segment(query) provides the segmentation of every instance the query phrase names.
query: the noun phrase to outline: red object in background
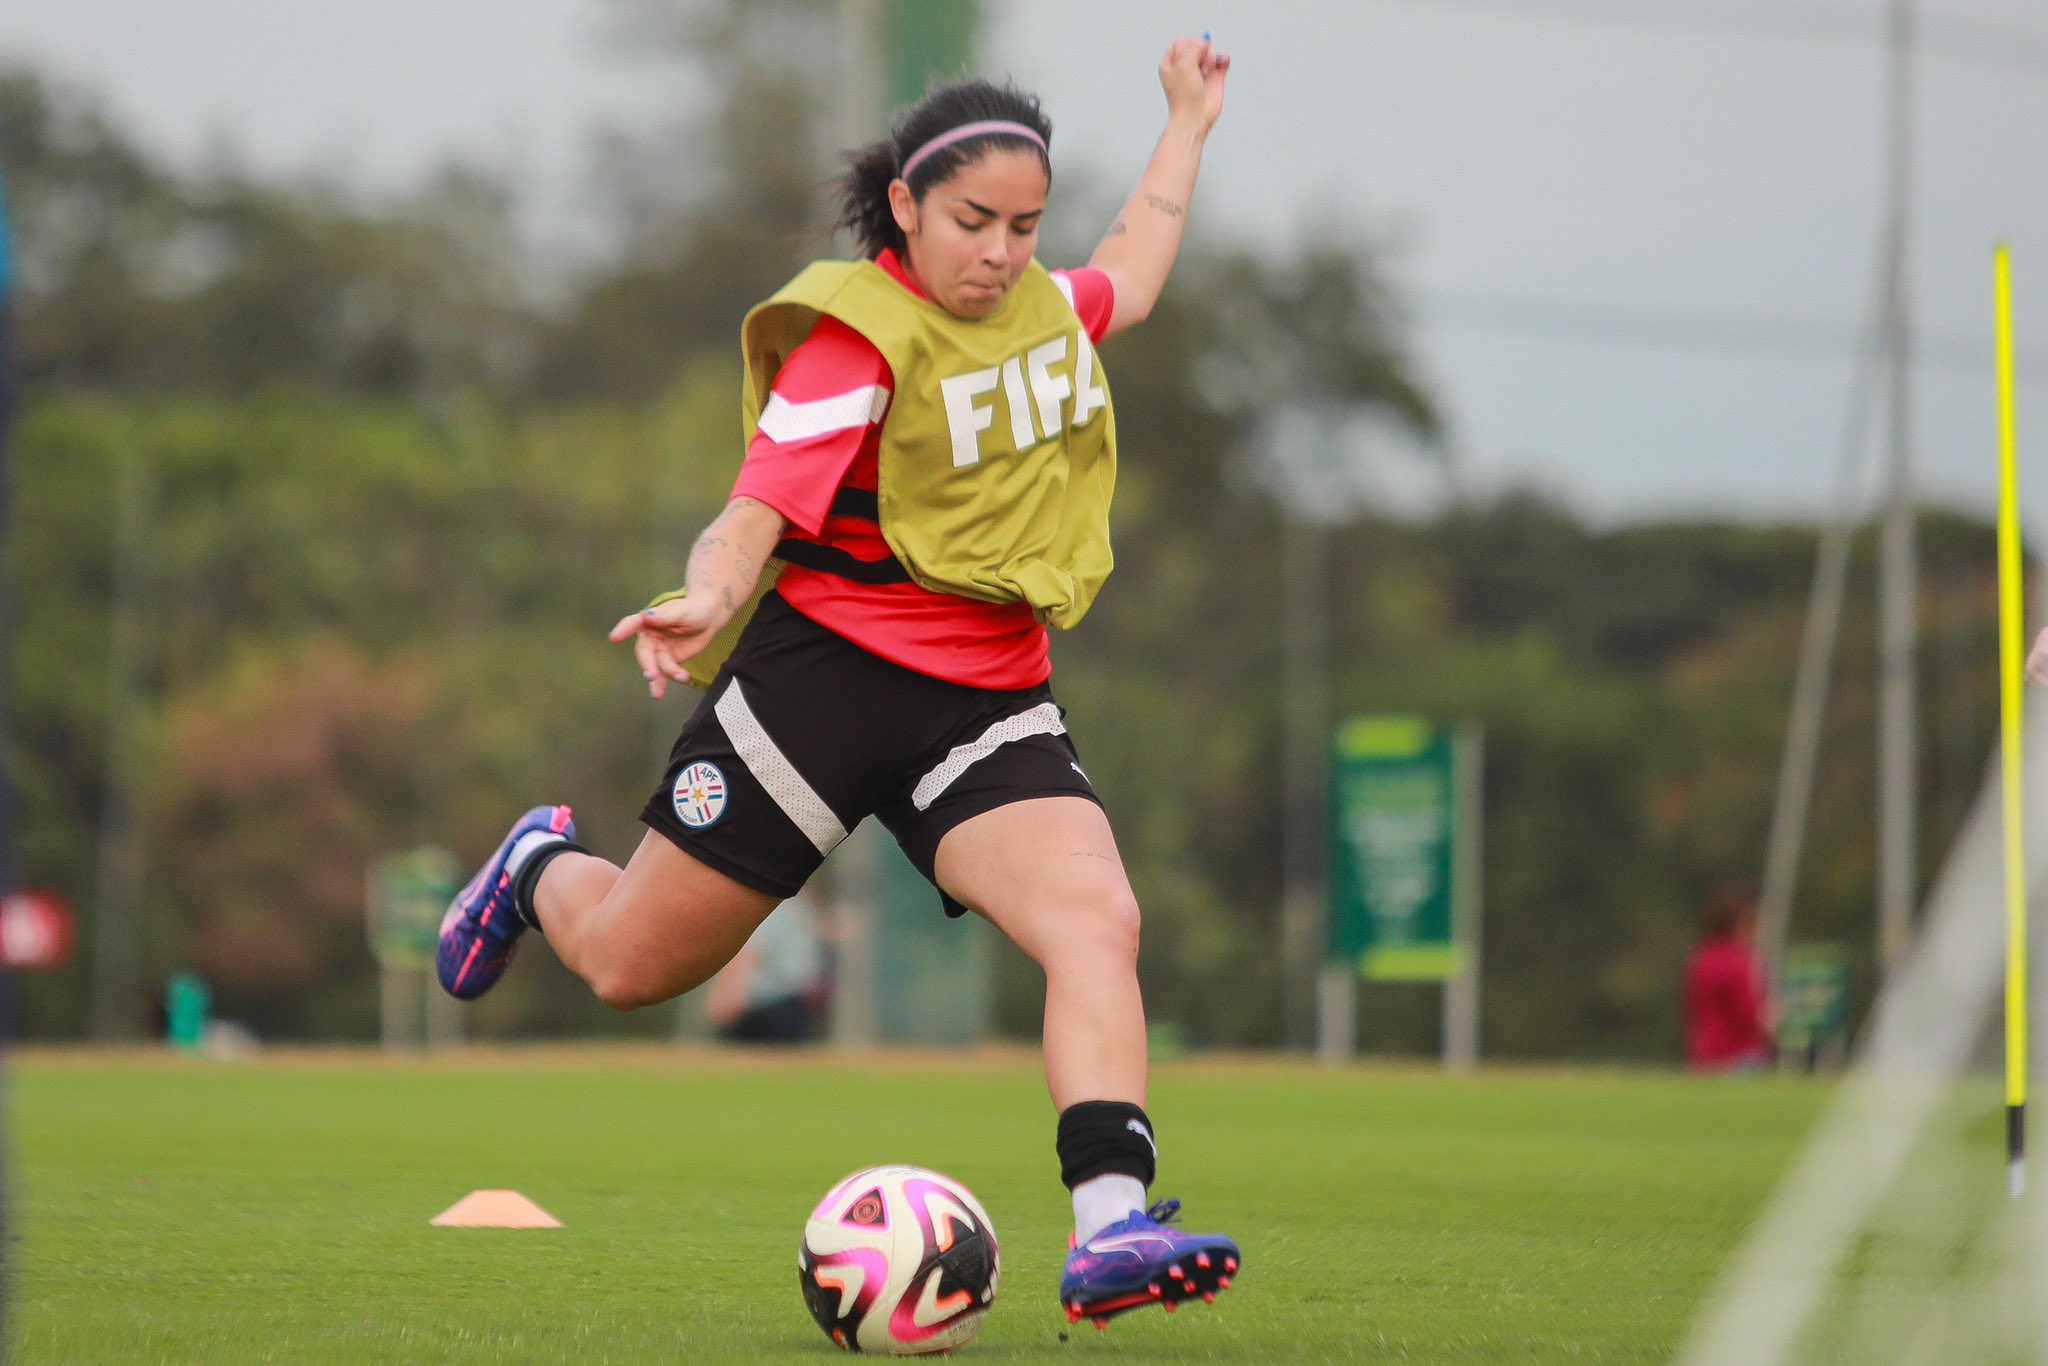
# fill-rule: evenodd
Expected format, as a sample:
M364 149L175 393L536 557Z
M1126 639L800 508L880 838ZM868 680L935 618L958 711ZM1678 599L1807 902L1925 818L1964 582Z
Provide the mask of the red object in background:
M50 970L69 962L75 946L75 918L69 904L48 891L21 891L0 898L0 966L12 970Z
M1750 942L1738 935L1716 935L1703 939L1694 949L1686 970L1686 1007L1689 1066L1695 1070L1721 1070L1760 1065L1768 1055L1767 1000L1762 987L1761 966Z

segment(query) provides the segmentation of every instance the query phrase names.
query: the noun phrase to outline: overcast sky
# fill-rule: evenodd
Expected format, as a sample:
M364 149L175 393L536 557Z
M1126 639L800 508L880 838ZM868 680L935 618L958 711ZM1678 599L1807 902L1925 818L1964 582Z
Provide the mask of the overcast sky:
M1393 244L1390 266L1416 317L1412 343L1448 412L1460 467L1477 485L1538 484L1602 519L1673 515L1801 516L1821 509L1833 484L1855 335L1870 303L1884 175L1882 0L1348 0L993 0L982 69L1036 87L1056 121L1058 162L1116 182L1136 176L1163 117L1153 66L1173 33L1208 28L1237 56L1226 117L1211 144L1196 205L1197 230L1288 246L1316 223ZM531 191L536 221L559 229L573 219L579 158L594 127L641 118L668 98L662 73L628 61L605 39L604 0L4 0L0 54L100 94L145 143L190 164L224 140L260 169L331 171L376 188L400 188L452 153L514 170ZM2015 242L2024 455L2045 472L2029 484L2029 507L2048 511L2048 93L2048 8L2025 0L1920 0L1912 297L1925 361L1914 388L1916 473L1926 496L1990 511L1996 456L1990 353L1990 245L2001 234Z

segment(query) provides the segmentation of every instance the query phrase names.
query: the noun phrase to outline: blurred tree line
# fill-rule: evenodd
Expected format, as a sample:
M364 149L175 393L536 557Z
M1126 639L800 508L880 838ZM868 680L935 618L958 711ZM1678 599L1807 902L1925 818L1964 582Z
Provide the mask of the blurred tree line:
M190 965L214 983L219 1008L270 1036L361 1039L376 1033L376 981L362 926L365 867L378 855L432 840L475 857L532 801L571 801L597 850L622 858L688 699L654 706L604 628L679 574L689 541L722 503L738 463L736 331L742 311L827 245L814 146L834 138L811 73L754 25L828 22L820 4L645 3L621 8L644 41L693 54L707 102L688 143L659 128L608 143L596 170L613 244L543 291L516 229L517 196L487 171L457 166L398 202L154 160L86 98L19 70L0 74L0 148L18 243L20 355L28 401L15 453L13 718L25 879L67 891L85 910L85 951L69 970L20 983L20 1026L32 1038L84 1032L94 908L111 895L134 902L148 983ZM1487 730L1486 1049L1495 1056L1674 1058L1677 979L1701 896L1760 867L1816 531L1702 523L1594 528L1542 495L1511 491L1400 516L1358 498L1316 500L1332 542L1337 715L1393 711L1479 721ZM1148 912L1143 971L1154 1016L1197 1045L1263 1046L1281 1039L1279 562L1286 480L1275 479L1277 412L1358 416L1447 462L1440 416L1403 343L1400 310L1370 249L1336 239L1284 263L1214 240L1194 244L1153 322L1106 348L1124 439L1116 579L1087 624L1054 644L1059 686ZM1979 520L1923 517L1924 880L1980 782L1995 722L1993 533ZM1874 612L1866 597L1851 605L1794 934L1846 941L1867 969L1873 859ZM612 1017L543 952L475 1009L479 1033L662 1032L666 1013ZM1360 993L1368 1048L1422 1051L1435 1046L1434 992L1379 987ZM1081 261L1115 202L1088 202L1056 190L1048 260ZM1032 969L1003 957L999 1024L1028 1037L1039 1018Z

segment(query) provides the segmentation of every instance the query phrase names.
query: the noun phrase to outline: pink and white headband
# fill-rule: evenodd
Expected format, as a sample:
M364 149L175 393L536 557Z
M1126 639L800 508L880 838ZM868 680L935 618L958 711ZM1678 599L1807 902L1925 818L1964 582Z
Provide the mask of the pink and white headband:
M934 137L914 152L903 162L900 178L908 179L916 167L929 157L947 147L969 138L993 134L1004 134L1023 138L1037 146L1042 153L1049 153L1045 139L1033 128L1018 122L999 120L985 120L965 124Z

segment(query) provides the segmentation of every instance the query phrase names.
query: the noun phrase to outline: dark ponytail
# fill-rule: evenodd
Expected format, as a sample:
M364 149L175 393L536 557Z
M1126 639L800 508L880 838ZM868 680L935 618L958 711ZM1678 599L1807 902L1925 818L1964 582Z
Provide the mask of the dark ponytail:
M888 138L843 154L848 168L835 185L841 211L835 227L850 230L858 240L863 255L872 258L886 249L903 250L905 240L891 210L887 191L905 162L929 141L966 124L988 121L1014 122L1034 130L1049 144L1053 127L1035 97L1007 83L999 86L980 79L933 87L922 100L897 115ZM914 198L921 202L929 191L998 147L1028 149L1042 157L1049 178L1052 169L1045 149L1019 134L996 132L962 139L922 159L907 182Z

